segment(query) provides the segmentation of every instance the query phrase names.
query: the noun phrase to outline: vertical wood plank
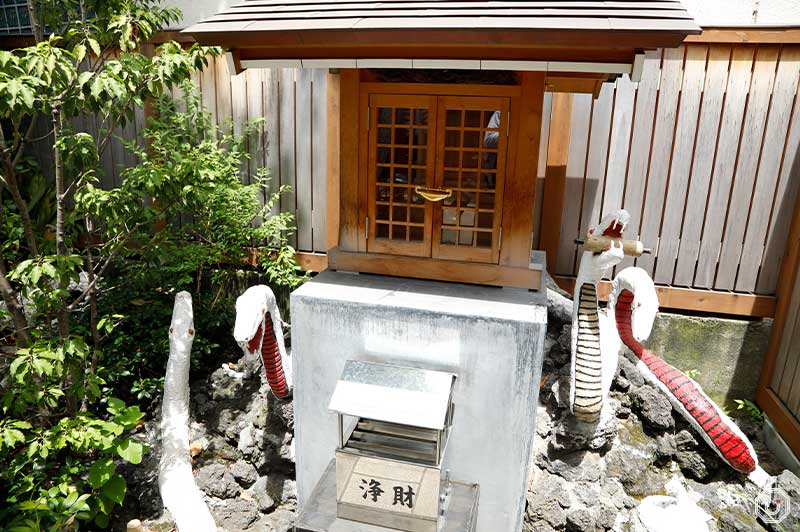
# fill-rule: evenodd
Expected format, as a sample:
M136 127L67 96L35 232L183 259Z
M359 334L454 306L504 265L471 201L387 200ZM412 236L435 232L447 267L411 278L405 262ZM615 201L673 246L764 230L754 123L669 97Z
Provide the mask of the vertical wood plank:
M635 94L636 86L626 76L616 81L614 108L611 130L609 151L603 198L603 205L602 210L604 214L622 207L626 173L630 146Z
M718 140L710 190L705 215L694 283L694 287L709 288L713 285L728 202L728 198L735 165L746 100L749 89L754 51L749 47L735 47L732 55L721 124L718 135Z
M311 141L312 151L312 243L314 252L323 252L327 250L326 223L327 204L325 196L326 190L327 155L326 102L327 104L326 87L327 69L315 69L312 73L312 137Z
M708 49L707 45L688 45L687 48L677 123L674 138L671 167L670 166L663 220L660 232L659 249L654 278L655 283L668 284L672 283L678 250L692 162L694 154L695 136L697 130L701 98L704 82ZM700 150L708 149L707 145Z
M295 73L296 78L295 87L295 160L297 211L297 228L298 250L309 251L313 250L312 233L312 155L311 136L312 130L311 69L298 69Z
M359 75L357 69L342 69L340 75L340 121L339 125L340 133L340 222L339 245L343 250L358 251L359 241L359 200L360 196L359 181L359 123L360 119L359 106Z
M739 260L740 265L735 287L737 291L747 291L755 289L759 269L762 259L772 203L778 181L781 160L789 125L793 102L800 77L800 51L796 48L789 48L781 56L775 80L766 128L764 135L763 150L756 175L756 186L752 197L751 210L745 230L743 251Z
M658 102L644 203L642 208L640 238L647 246L656 249L656 243L659 235L673 144L683 70L683 64L685 49L681 47L664 51ZM653 275L656 252L652 255L644 255L636 260L637 265Z
M264 126L265 132L265 165L269 172L269 181L266 186L265 193L269 196L277 192L280 186L281 179L280 168L280 143L279 139L280 121L279 82L276 69L264 69L263 74L263 100L262 105L266 122ZM274 215L280 212L279 201L274 204L271 212Z
M798 319L800 319L800 276L796 276L791 292L782 295L788 299L786 311L786 317L781 330L776 332L780 339L778 344L775 370L771 387L792 411L796 413L797 407L796 402L800 385L800 376L798 372L800 368L800 350L792 351L791 347L798 327Z
M733 290L742 250L742 244L752 198L757 166L763 145L765 128L771 93L774 85L777 59L779 51L778 47L760 47L756 58L741 143L731 196L716 279L714 285L718 289ZM742 288L747 291L755 290L755 278L751 285Z
M340 76L338 72L329 71L327 75L326 88L326 134L327 138L326 181L326 251L339 245L339 233L340 177L339 173L340 163Z
M218 117L216 95L215 65L213 61L209 61L209 63L200 73L200 81L199 86L202 102L206 109L211 115L211 122L215 125L219 126Z
M729 66L731 55L731 47L727 45L715 45L710 48L705 84L702 95L702 109L700 113L689 187L684 216L680 247L674 278L674 284L682 286L692 286L700 247L700 241L715 155Z
M545 93L543 102L542 121L542 126L540 136L538 168L537 166L536 191L533 213L534 227L532 237L532 249L540 249L539 237L541 228L540 227L542 200L544 185L544 177L546 168L547 150L549 132L550 118L552 107L552 93Z
M593 97L591 94L576 94L573 98L573 109L571 127L569 152L566 173L566 179L560 241L556 269L556 275L576 275L575 267L576 255L577 248L574 240L579 237L581 205L583 191L589 136L589 130Z
M263 69L248 69L243 74L246 81L246 127L252 127L256 121L264 117L263 102ZM248 137L248 148L249 158L248 165L249 183L255 183L258 171L265 166L265 132L262 124L252 130ZM263 194L260 201L264 202Z
M540 248L546 252L547 267L549 272L554 272L556 267L560 237L561 220L563 209L566 178L566 170L569 152L573 98L572 94L562 93L553 94L547 158L543 196L543 205L541 217L541 228L548 228L540 233Z
M246 74L242 73L231 77L231 94L233 127L233 133L238 136L242 135L247 121L247 91ZM247 161L243 161L240 170L240 175L242 183L248 184L250 182L249 173L249 165Z
M588 152L583 192L583 203L579 235L586 235L590 227L598 223L602 215L602 190L605 174L608 151L613 101L613 85L606 83L601 90L600 94L594 102L592 113ZM579 257L583 248L579 248L577 252Z
M775 292L783 258L784 250L787 246L792 215L797 198L800 185L800 90L795 97L793 112L790 128L786 141L780 170L779 181L774 202L772 218L767 234L765 250L758 279L757 292L767 294Z
M282 212L289 212L297 217L297 195L295 161L295 69L280 69L279 107L280 111L280 185L290 187L291 191L281 196L280 207ZM289 241L293 246L297 247L297 233L290 237ZM295 225L299 227L299 221L295 217Z
M233 116L232 112L231 89L231 75L228 71L227 61L223 58L215 57L210 59L210 67L213 66L215 73L215 87L217 118L217 123L223 134L229 134L232 130L232 120Z
M623 206L630 214L629 226L626 231L628 238L638 239L647 173L654 122L658 85L660 77L661 59L661 51L647 51L645 57L642 79L639 83L636 93L635 116L633 121L631 142L623 202ZM620 270L634 265L634 258L626 257L616 268Z

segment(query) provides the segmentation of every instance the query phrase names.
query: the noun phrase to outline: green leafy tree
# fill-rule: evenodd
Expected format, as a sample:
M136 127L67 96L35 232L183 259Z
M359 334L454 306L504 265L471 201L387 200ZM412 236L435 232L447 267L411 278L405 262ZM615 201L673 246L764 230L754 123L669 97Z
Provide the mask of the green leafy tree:
M219 50L170 42L148 51L145 42L168 23L177 20L180 13L150 0L30 1L36 44L12 51L0 51L0 295L4 308L0 310L0 321L7 317L13 329L4 342L13 346L9 359L0 361L8 377L0 385L2 412L0 427L0 530L76 530L88 522L105 527L114 506L122 502L126 489L124 478L116 472L116 459L139 463L145 447L127 434L143 417L139 409L115 398L100 373L102 339L111 334L121 319L119 315L100 316L98 304L98 280L123 258L144 253L159 222L167 223L178 207L194 205L215 187L215 173L203 181L199 165L174 179L142 170L129 172L130 183L114 194L103 194L97 187L100 157L109 147L115 129L133 119L135 110L187 80ZM52 187L34 178L25 155L38 124L47 125L53 142ZM103 124L97 138L72 128L73 119L89 113Z

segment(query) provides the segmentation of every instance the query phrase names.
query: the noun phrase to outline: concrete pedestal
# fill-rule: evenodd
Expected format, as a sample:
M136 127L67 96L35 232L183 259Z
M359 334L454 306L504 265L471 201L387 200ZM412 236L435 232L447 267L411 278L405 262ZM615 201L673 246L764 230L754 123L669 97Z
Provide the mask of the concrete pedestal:
M326 271L294 292L291 297L296 452L298 500L301 510L309 501L311 494L333 457L337 444L337 418L327 407L345 361L352 359L453 372L458 375L454 391L454 422L442 469L449 469L452 480L481 486L477 532L517 532L521 531L531 461L546 322L546 295L538 292Z

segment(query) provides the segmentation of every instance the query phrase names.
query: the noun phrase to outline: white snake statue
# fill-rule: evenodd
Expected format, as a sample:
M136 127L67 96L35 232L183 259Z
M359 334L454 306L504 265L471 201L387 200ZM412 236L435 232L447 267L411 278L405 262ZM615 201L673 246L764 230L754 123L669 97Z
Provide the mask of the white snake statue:
M584 250L576 283L573 311L570 406L575 418L588 423L598 423L615 373L621 345L627 346L637 358L637 367L649 382L664 393L675 408L728 465L746 475L755 483L764 488L772 479L758 465L758 459L749 440L735 424L702 390L699 384L641 345L649 337L658 308L658 299L653 281L645 270L636 267L626 268L615 276L608 302L608 314L599 312L596 285L624 256L621 244L612 243L608 250L598 253ZM590 229L589 234L620 239L630 216L625 210L618 210L604 217L599 225Z
M189 441L189 379L190 357L194 334L192 299L188 292L182 291L176 295L169 333L170 351L165 378L161 420L162 450L159 471L159 490L164 504L172 516L180 532L215 532L217 528L202 495L193 478Z
M236 301L236 318L233 335L246 357L255 358L260 353L266 379L273 393L279 398L286 398L289 394L292 386L291 371L291 362L284 345L283 330L280 313L274 293L266 285L257 285L247 289Z

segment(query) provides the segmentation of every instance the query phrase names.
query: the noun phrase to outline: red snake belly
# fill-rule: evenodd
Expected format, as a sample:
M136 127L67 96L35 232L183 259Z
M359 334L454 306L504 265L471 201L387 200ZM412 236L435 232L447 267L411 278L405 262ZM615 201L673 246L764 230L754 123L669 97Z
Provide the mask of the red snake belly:
M282 365L282 361L278 341L274 329L271 317L267 314L264 321L248 344L248 350L252 353L258 349L259 343L261 346L261 353L263 365L269 386L275 395L280 398L284 398L288 396L289 390Z

